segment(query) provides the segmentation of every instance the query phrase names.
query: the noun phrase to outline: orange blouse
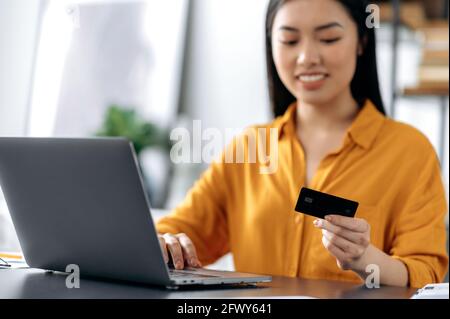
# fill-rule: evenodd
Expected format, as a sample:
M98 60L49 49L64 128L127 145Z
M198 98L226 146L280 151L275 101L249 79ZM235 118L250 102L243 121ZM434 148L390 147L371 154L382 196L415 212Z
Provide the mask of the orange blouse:
M251 127L232 142L217 161L213 162L191 189L183 202L169 215L161 219L156 226L158 233L186 233L194 242L201 262L205 264L212 263L228 252L232 253L237 271L318 279L342 280L361 283L361 279L353 272L339 269L333 256L326 250L321 241L322 233L312 225L315 218L294 211L301 187L305 186L305 155L301 144L296 135L295 123L297 103L293 103L284 115L267 125ZM371 226L371 244L403 262L408 269L410 286L417 287L442 280L448 268L445 221L447 206L438 159L432 146L425 136L413 127L393 120L382 115L368 100L346 133L342 146L323 159L308 187L357 201L359 206L355 217L364 218ZM271 174L262 174L260 160L235 163L225 160L225 154L230 151L235 152L240 142L248 152L249 144L248 133L277 128L278 153L276 170ZM266 151L275 152L273 148L267 147ZM264 148L261 143L257 143L259 149Z

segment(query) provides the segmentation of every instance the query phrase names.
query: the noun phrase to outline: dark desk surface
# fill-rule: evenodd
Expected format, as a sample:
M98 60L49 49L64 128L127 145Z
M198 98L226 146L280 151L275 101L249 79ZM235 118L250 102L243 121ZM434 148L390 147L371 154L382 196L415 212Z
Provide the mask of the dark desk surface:
M217 288L201 289L183 288L179 290L168 290L152 286L139 285L117 282L86 279L81 279L79 288L67 289L65 283L67 275L60 273L46 273L42 270L30 269L0 269L0 298L4 299L15 298L149 298L173 298L178 299L201 298L261 298L285 296L306 296L324 298L410 298L416 290L411 288L383 287L376 289L369 289L365 287L337 281L311 280L283 277L274 277L271 283L260 284L256 287L242 288Z

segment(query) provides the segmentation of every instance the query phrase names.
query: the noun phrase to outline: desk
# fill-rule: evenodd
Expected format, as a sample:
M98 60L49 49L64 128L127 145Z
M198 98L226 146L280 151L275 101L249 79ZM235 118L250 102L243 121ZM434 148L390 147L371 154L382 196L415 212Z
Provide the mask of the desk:
M244 288L197 289L185 288L178 290L167 290L152 286L86 279L81 279L79 288L68 289L65 285L66 275L61 273L46 273L42 270L32 269L18 269L12 270L0 269L0 299L19 298L89 298L131 298L135 299L152 298L188 299L193 298L231 298L235 297L254 298L276 296L293 296L297 295L324 298L393 298L398 299L411 297L416 290L411 288L383 287L376 289L369 289L361 286L343 282L319 280L311 280L283 277L273 277L272 283L259 284L258 287Z

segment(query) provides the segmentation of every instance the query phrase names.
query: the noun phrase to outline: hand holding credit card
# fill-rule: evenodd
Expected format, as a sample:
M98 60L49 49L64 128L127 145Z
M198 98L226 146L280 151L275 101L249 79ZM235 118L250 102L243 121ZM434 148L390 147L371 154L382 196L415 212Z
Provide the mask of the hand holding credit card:
M357 202L325 193L303 187L301 190L295 209L298 212L302 213L323 219L328 215L339 215L349 217L354 217L359 204Z

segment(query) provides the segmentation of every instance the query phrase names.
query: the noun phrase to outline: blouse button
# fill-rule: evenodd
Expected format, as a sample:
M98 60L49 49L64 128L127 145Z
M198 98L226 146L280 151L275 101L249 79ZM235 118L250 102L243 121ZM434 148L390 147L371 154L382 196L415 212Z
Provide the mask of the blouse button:
M290 276L294 276L292 277L296 276L296 272L297 273L295 269L293 268L291 268L289 272Z

